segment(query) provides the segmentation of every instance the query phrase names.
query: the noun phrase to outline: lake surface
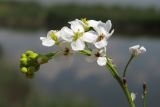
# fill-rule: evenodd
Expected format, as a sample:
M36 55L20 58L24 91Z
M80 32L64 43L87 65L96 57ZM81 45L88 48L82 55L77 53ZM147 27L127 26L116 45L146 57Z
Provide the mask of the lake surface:
M105 72L105 68L97 66L96 62L88 63L86 57L79 55L75 55L66 57L62 56L54 59L47 64L43 65L32 80L25 79L22 74L18 72L19 62L19 58L22 52L29 49L39 53L45 53L54 51L54 47L48 48L42 46L39 37L42 36L46 36L47 31L27 32L20 32L4 29L0 29L0 45L1 49L0 66L1 77L0 82L0 100L5 98L5 101L0 101L0 105L6 106L7 101L13 106L20 107L20 102L24 102L21 105L32 104L36 100L37 103L44 102L41 106L49 104L50 99L48 98L58 99L60 103L62 99L75 99L82 103L87 102L93 103L99 107L116 107L118 104L118 107L128 107L126 100L120 88L116 82L111 76L109 72ZM143 82L147 82L148 86L148 94L147 98L148 102L148 107L156 107L160 106L159 100L160 98L160 88L159 84L160 80L160 72L159 68L160 64L160 39L154 38L125 38L118 35L113 35L109 41L108 50L109 56L113 58L113 61L117 66L121 74L124 66L127 61L129 57L128 47L138 44L146 46L147 52L143 55L141 55L134 60L130 66L127 79L128 79L129 86L132 92L135 92L137 96L135 101L137 105L141 106L142 104L141 100L142 86ZM16 93L15 95L12 93ZM46 102L46 98L48 99ZM23 85L26 84L26 86Z

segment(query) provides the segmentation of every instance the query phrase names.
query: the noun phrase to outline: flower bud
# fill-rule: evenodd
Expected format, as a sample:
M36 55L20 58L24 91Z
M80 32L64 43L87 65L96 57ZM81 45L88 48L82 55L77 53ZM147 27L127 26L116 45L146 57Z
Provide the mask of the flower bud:
M34 51L32 51L29 50L24 53L28 56L29 56L34 53L32 52Z
M21 67L23 68L20 68L20 71L23 73L27 73L28 71L29 70L25 67Z
M133 56L139 56L137 55L142 54L146 52L146 50L143 46L137 45L130 47L129 50Z
M21 56L21 58L27 58L26 54L24 52Z
M147 84L145 83L143 83L143 93L146 94L147 94Z
M22 57L20 60L20 62L21 64L26 66L28 61L27 58Z
M35 59L39 56L38 55L37 53L34 53L30 54L29 58L34 59Z

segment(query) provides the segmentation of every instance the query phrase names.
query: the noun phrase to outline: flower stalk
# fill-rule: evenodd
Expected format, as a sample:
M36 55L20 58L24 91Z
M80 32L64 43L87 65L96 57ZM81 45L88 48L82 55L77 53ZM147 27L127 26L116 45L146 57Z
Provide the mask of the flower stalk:
M127 84L127 82L124 83L122 78L120 77L117 71L113 66L109 60L108 61L106 68L107 67L108 68L112 75L118 83L120 86L125 95L130 106L131 107L135 107L135 104L131 97L131 93L129 91Z
M133 60L134 56L135 55L131 55L131 56L128 61L125 67L123 74L123 78L127 77L126 76L128 67L132 60Z

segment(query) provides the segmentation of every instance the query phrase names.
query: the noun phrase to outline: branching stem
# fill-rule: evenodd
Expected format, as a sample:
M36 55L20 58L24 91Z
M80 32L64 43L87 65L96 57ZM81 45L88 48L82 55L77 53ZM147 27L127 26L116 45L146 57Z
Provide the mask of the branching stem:
M123 78L126 77L127 70L129 65L134 57L134 55L131 55L131 56L128 61L125 67L123 74Z

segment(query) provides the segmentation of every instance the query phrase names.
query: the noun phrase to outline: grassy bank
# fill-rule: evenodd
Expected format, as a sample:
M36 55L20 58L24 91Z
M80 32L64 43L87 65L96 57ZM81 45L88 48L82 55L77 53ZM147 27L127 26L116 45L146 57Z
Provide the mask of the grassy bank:
M121 34L160 34L160 11L156 11L154 8L142 9L138 9L131 7L127 7L111 6L113 7L98 5L91 6L73 5L75 4L67 5L57 5L59 6L54 5L49 7L44 7L36 3L30 2L25 3L23 2L0 2L0 26L3 27L11 28L24 29L41 29L39 28L55 29L59 28L63 26L70 20L72 20L76 18L85 18L83 17L90 19L102 20L104 21L108 19L111 19L116 30L116 32L118 32Z

